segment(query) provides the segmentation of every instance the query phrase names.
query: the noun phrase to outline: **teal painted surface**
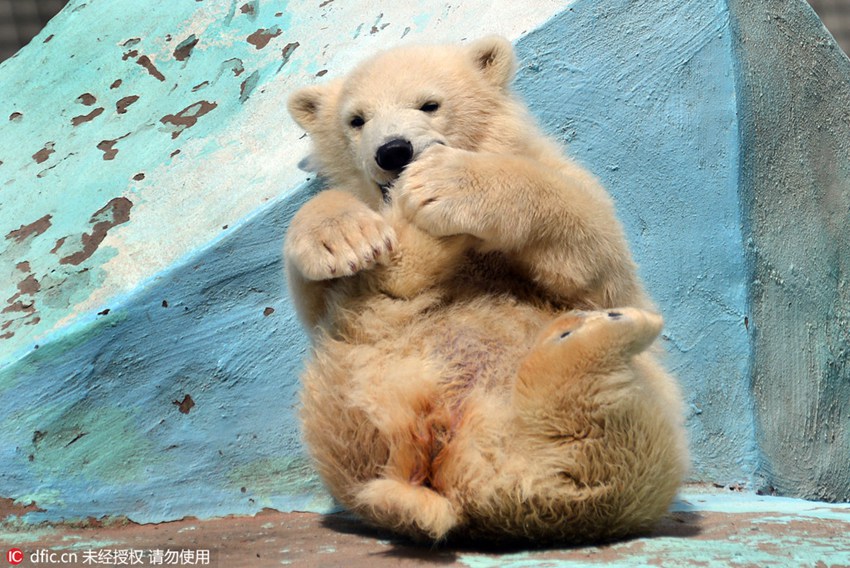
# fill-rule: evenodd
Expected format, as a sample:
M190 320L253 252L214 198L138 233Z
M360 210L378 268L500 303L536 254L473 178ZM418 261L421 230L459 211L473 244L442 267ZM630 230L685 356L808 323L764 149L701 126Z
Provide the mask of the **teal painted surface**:
M42 338L78 315L88 317L111 297L99 291L130 291L121 281L139 284L139 279L152 276L145 265L165 266L217 235L208 229L193 238L192 223L205 230L214 222L218 228L238 219L227 219L217 207L206 207L192 186L200 180L192 160L214 163L229 154L221 146L235 142L223 134L244 124L244 108L259 80L269 81L285 67L277 41L259 49L248 40L257 30L288 25L286 2L273 2L253 13L234 12L235 3L219 2L200 8L196 2L169 2L157 17L145 2L72 1L22 53L0 65L0 136L4 141L0 156L0 185L4 194L0 233L0 301L0 352L5 360L15 359ZM233 189L234 181L224 170L207 194L212 200ZM257 187L265 182L261 171L240 181ZM233 208L245 215L258 206L235 203ZM181 179L166 170L183 173ZM266 186L267 197L276 194Z
M740 85L742 142L741 193L746 222L754 353L752 384L756 405L762 490L826 500L850 500L850 274L850 59L839 49L810 7L802 2L783 1L762 4L733 0L730 4L736 16L736 50Z
M534 4L537 21L524 19L509 2L488 10L472 2L434 14L406 1L384 11L348 5L271 2L186 1L143 6L121 1L75 1L18 57L0 65L0 139L20 142L0 147L0 289L7 308L0 316L0 342L0 461L0 496L41 507L27 521L124 514L139 522L255 512L262 508L325 510L332 506L306 463L296 427L297 377L307 345L284 294L279 248L289 217L317 187L295 168L308 149L281 104L291 87L341 74L363 54L403 38L455 40L489 31L526 34L515 42L522 61L516 85L542 123L612 190L648 287L667 318L668 363L686 386L696 479L843 499L841 472L850 470L846 395L846 319L837 318L824 339L813 322L848 303L812 303L810 351L833 375L763 374L800 336L766 332L768 315L787 323L770 295L748 293L749 280L770 270L747 251L742 234L779 249L786 211L778 202L755 214L752 204L772 186L747 182L748 167L760 184L776 172L803 176L794 159L764 166L756 142L784 127L747 110L749 77L741 50L771 49L776 62L761 68L766 86L786 52L769 41L772 19L759 17L770 3L752 2L746 10L727 2L575 2L568 5ZM846 161L808 184L832 214L833 264L814 281L784 290L802 294L847 280L840 247L846 234ZM807 430L789 438L781 399L790 392ZM846 118L823 101L823 123L843 135ZM814 212L802 242L813 243L823 231ZM792 476L801 453L817 477ZM815 142L818 121L794 123ZM817 23L793 1L802 23ZM840 70L833 92L847 92ZM816 485L833 493L808 493ZM821 92L805 86L808 98Z
M280 253L286 222L312 190L309 185L291 197L278 202L241 229L234 230L212 248L190 258L109 308L109 313L65 336L62 342L35 351L18 364L0 372L1 396L16 403L0 408L0 429L4 434L0 458L6 465L2 474L3 492L23 503L35 502L44 511L29 513L28 520L126 515L142 523L195 515L203 517L254 513L264 507L292 510L326 510L332 506L308 464L299 441L294 409L297 398L297 374L307 346L284 296Z

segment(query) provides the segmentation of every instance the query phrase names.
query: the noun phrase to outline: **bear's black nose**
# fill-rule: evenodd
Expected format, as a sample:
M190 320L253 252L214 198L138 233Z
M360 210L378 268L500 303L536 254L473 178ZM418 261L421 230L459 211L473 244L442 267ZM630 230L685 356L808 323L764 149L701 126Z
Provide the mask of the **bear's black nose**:
M375 155L375 159L379 167L387 171L395 171L403 168L410 163L413 157L413 146L408 140L402 139L393 139L379 147Z

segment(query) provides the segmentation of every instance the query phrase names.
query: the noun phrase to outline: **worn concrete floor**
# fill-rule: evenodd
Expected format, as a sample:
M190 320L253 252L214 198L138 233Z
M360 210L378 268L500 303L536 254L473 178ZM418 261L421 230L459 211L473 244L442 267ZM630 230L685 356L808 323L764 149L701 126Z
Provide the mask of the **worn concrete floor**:
M471 546L432 548L413 545L365 527L344 513L324 516L312 513L265 511L254 517L238 517L201 521L190 519L153 525L141 525L124 521L105 525L94 520L81 525L33 526L11 516L0 527L0 549L4 556L0 566L9 566L9 551L19 550L23 560L18 566L104 566L108 565L250 567L274 566L335 567L364 567L440 565L474 568L504 567L531 568L555 566L576 567L604 566L609 567L802 567L833 568L850 566L850 504L827 504L691 486L682 493L671 514L650 536L601 546L531 550L509 550Z

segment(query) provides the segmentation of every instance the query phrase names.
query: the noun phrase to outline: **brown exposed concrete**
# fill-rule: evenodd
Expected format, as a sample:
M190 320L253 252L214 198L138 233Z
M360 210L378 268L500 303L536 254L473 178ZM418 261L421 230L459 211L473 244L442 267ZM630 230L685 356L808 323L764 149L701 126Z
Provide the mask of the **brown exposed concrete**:
M480 544L458 543L436 547L419 546L365 526L348 514L283 513L267 510L253 517L235 517L204 521L192 519L152 525L139 525L124 519L112 522L93 520L74 525L26 527L14 518L0 527L0 547L19 547L27 557L42 550L52 553L77 553L77 562L38 562L39 566L73 566L94 565L83 561L83 555L104 551L135 550L144 556L143 565L149 565L151 551L188 551L210 555L207 566L232 567L283 566L326 567L340 566L378 568L382 567L434 565L485 568L501 566L546 567L565 561L567 566L656 566L676 568L695 566L850 566L850 513L845 506L818 505L815 513L801 500L800 514L790 513L786 504L771 512L757 507L750 511L733 501L724 505L730 510L717 512L717 501L701 507L697 499L673 513L648 536L616 543L574 548L498 548L498 543ZM34 505L22 509L0 499L0 514L19 515L33 510ZM36 565L25 561L21 566Z

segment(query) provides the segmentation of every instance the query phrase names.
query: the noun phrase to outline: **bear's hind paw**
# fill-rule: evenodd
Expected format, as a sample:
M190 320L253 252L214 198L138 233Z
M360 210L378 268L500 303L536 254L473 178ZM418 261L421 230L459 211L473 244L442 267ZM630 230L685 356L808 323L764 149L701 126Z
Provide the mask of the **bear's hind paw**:
M454 506L447 498L428 488L390 479L378 479L366 483L355 497L358 511L377 525L392 529L414 536L426 536L433 541L438 541L444 538L459 522Z

